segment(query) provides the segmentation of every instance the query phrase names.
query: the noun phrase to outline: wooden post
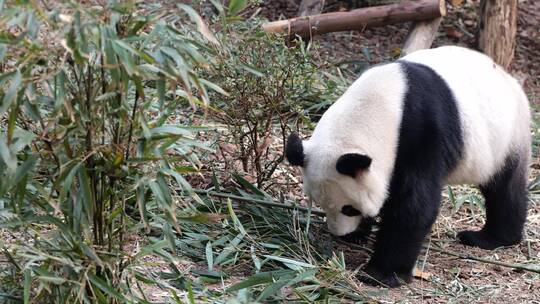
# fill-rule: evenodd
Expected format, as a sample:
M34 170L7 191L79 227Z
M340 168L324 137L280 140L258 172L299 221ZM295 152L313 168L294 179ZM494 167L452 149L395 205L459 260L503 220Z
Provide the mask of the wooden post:
M414 26L407 38L402 49L402 55L404 56L413 52L417 50L430 48L435 38L442 19L441 17L432 20L415 22Z
M306 16L321 14L324 6L325 0L302 0L302 1L299 8L299 16Z
M479 49L492 58L497 63L503 67L508 68L514 56L515 40L517 29L517 0L482 0L480 6L480 16L479 29L477 39Z
M335 12L311 16L292 18L292 19L276 21L263 24L263 29L269 33L286 33L290 36L298 35L305 38L320 34L332 32L351 30L360 30L370 27L413 21L429 20L446 15L445 0L417 0L415 1L403 1L398 3L382 6L378 6L353 10L348 12Z

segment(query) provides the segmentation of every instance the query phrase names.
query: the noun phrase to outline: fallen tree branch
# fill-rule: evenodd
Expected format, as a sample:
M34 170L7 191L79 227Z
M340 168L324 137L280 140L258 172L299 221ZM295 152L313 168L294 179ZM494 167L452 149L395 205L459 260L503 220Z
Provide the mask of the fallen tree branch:
M496 265L511 268L523 270L538 273L540 273L540 266L520 264L516 264L504 262L468 255L461 254L450 251L445 250L437 246L431 245L430 250L456 257L461 259L465 259L472 260L484 263ZM425 249L428 247L424 245L423 248Z
M271 22L263 24L263 29L268 33L286 33L290 36L298 35L305 38L320 34L332 32L351 30L360 30L370 27L413 21L429 20L443 16L446 14L445 0L419 0L415 1L405 1L388 5L371 7L353 10L348 12L335 12L310 16L298 17L290 19Z

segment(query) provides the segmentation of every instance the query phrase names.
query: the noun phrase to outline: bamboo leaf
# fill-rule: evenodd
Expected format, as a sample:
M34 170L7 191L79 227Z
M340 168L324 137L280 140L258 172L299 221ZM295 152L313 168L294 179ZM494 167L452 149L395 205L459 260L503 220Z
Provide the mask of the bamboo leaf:
M84 243L81 243L79 244L82 250L85 254L88 257L92 260L96 262L99 266L103 266L103 262L102 261L98 256L94 250Z
M210 30L204 21L196 12L193 8L187 5L183 4L178 4L178 7L182 9L188 14L192 21L196 23L198 31L209 41L217 45L219 45L219 43Z
M259 196L266 197L268 197L268 195L260 190L255 186L241 176L237 173L233 173L232 175L233 177L237 182L248 190L252 191L255 194Z
M31 132L21 129L15 129L13 133L14 140L10 148L11 152L13 153L17 153L31 144L31 143L35 137L35 135Z
M116 290L107 282L106 282L100 278L92 274L88 274L87 276L90 281L93 285L97 287L104 292L117 299L120 300L126 301L126 298Z
M207 224L216 223L223 219L227 217L226 215L217 214L213 213L200 213L193 216L179 216L178 219L184 222L189 222L203 224Z
M241 64L241 67L248 72L258 77L263 77L265 76L264 72L256 68L245 64Z
M163 52L164 53L174 61L178 67L182 67L182 68L186 67L186 63L184 59L180 53L176 49L169 47L165 47L165 46L160 48L161 52Z
M263 256L269 259L281 262L291 269L295 270L299 270L305 268L311 268L315 267L315 266L311 264L282 257L270 255L265 255Z
M216 84L205 79L200 78L199 81L206 86L211 89L218 93L219 93L225 96L230 96L229 93L228 93L219 86Z
M8 145L4 134L0 134L0 155L2 159L11 172L15 172L17 167L17 161L16 159L10 150Z
M0 62L3 61L4 58L6 54L7 50L7 49L6 45L2 44L0 44Z
M282 288L286 286L289 281L288 277L285 279L281 279L267 286L261 293L257 299L258 302L263 302L269 297L276 294L281 291Z
M317 273L318 269L310 269L310 270L299 272L295 277L291 279L288 277L282 278L266 287L256 300L260 301L265 301L267 298L280 292L282 288L296 284L304 280L311 278Z
M295 274L296 272L292 270L287 270L281 269L283 270L278 270L260 273L253 275L247 279L241 282L235 284L227 289L228 292L236 291L242 289L254 286L273 282L275 278L291 279Z
M117 41L119 40L116 40L112 41L112 47L117 56L120 60L119 59L120 64L124 67L128 75L132 76L136 74L137 70L136 65L131 55L127 52L125 48L123 48L122 44Z
M95 204L92 189L91 180L88 175L88 173L85 166L80 166L78 171L79 185L79 190L82 195L84 205L83 205L85 213L88 218L86 219L89 223L91 221L89 217L94 213L94 208Z
M229 243L216 258L214 261L214 265L219 265L225 261L229 256L238 250L238 247L240 243L243 239L245 234L240 233L231 241Z
M64 284L66 281L66 279L62 278L47 270L43 268L39 267L38 268L34 268L33 271L38 275L37 279L41 281L58 285Z
M194 297L193 289L192 286L191 281L188 281L187 286L188 292L188 296L189 302L190 304L194 304L196 303Z
M24 272L24 281L23 294L23 298L24 304L26 304L30 303L30 297L31 277L31 273L30 269L25 269Z
M180 127L171 125L166 125L159 127L151 129L150 130L151 134L163 134L180 135L187 136L191 135L191 132Z
M132 54L137 56L139 57L148 63L152 64L156 61L149 55L142 51L136 49L131 46L125 42L121 40L115 40L114 43L123 48Z
M14 183L17 184L25 177L29 175L32 170L34 169L38 162L38 159L36 155L30 155L28 159L21 164L17 169L15 174Z
M235 16L242 10L247 7L248 1L246 0L232 0L229 2L228 11L229 15L231 16Z
M144 182L140 181L137 186L136 191L136 197L137 205L139 210L140 216L144 226L147 233L150 231L150 227L147 220L147 210L145 196L145 186Z
M0 116L3 116L12 103L16 100L18 92L21 88L22 80L22 75L20 71L16 69L15 73L11 79L11 82L9 87L5 93L5 94L2 100L2 104L0 106Z
M169 244L170 243L166 240L160 240L144 247L132 258L135 259L139 259L154 252L157 252L164 248L166 248Z
M213 271L213 255L212 244L209 240L206 245L205 250L206 257L208 268L209 271Z
M256 272L259 272L261 269L262 265L261 261L257 256L255 251L255 247L253 246L251 246L251 257L255 267Z
M247 234L242 224L236 215L232 207L232 203L230 199L227 199L227 205L229 213L234 223L236 229L237 228L240 232L243 237L244 236Z
M66 84L65 86L66 79L66 75L65 73L62 69L57 75L55 81L56 81L55 86L55 109L59 109L61 105L65 104L65 99L67 94L66 91Z

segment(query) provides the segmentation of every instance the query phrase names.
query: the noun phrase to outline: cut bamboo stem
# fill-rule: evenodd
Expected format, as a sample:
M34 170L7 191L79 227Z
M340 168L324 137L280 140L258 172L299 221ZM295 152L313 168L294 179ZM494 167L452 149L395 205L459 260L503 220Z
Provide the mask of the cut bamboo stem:
M268 33L285 33L289 36L298 35L304 38L326 33L350 30L360 30L370 27L413 21L429 20L443 16L446 14L445 0L418 0L416 1L405 1L389 5L372 7L353 10L348 12L336 12L295 18L271 22L263 24L263 29Z

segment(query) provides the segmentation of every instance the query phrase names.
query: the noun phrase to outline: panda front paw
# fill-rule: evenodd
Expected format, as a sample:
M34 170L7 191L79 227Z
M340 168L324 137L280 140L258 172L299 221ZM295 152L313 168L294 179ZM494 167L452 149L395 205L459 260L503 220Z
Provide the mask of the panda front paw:
M349 243L364 244L368 242L370 235L371 237L373 227L376 225L376 219L367 217L369 218L364 218L358 228L354 231L350 233L339 237L342 240Z
M410 274L391 272L381 271L376 266L368 265L362 269L362 273L359 278L363 282L375 286L382 286L392 288L398 287L404 284L410 283L412 279L412 275Z

